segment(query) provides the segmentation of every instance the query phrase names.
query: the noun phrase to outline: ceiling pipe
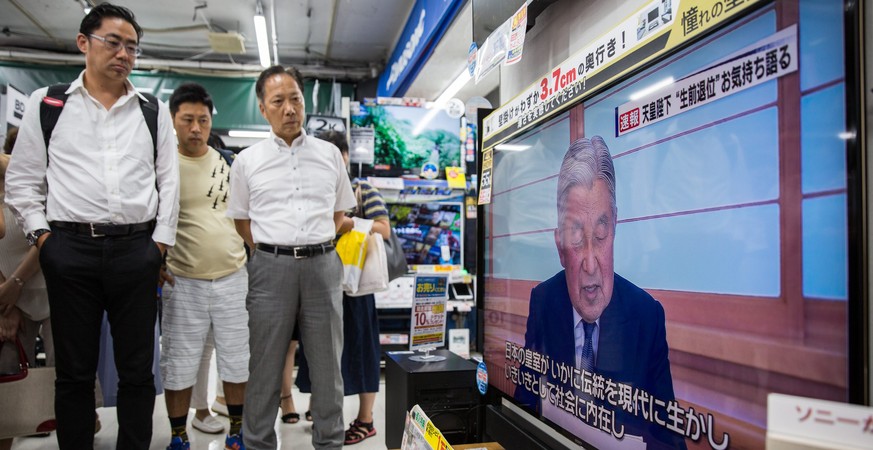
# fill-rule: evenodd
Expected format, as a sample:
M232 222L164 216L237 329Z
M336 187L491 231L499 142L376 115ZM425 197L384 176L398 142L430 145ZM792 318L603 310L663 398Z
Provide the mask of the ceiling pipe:
M216 71L221 71L237 75L248 75L260 73L264 68L259 64L236 64L219 62L141 58L137 60L135 68L141 70L186 69ZM84 55L61 54L55 53L38 53L0 49L0 60L9 60L19 62L43 63L47 62L62 63L74 65L85 65ZM342 68L335 68L323 66L313 66L301 65L296 66L304 77L325 78L333 78L353 80L361 80L370 78L370 69L366 67Z
M276 16L275 5L277 1L273 0L270 5L271 25L271 36L272 40L273 52L274 57L273 62L274 65L280 65L279 59L278 42L276 27Z

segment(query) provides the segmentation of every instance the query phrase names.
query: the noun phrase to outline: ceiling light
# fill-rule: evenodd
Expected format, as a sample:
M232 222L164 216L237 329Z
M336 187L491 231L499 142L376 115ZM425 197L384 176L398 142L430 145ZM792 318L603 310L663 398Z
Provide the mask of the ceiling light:
M461 72L456 78L437 98L430 106L430 111L422 119L413 131L413 135L416 136L421 133L438 112L444 108L445 104L461 90L471 78L468 68L464 67Z
M664 79L648 87L638 91L633 94L629 97L631 101L640 99L661 89L671 84L675 81L672 76Z
M92 6L88 0L79 0L79 2L83 9L83 11L85 15L89 14L92 8Z
M270 61L269 44L267 34L266 20L263 11L262 3L258 0L256 11L254 18L254 23L259 53L260 63L262 67L270 67Z
M529 149L531 145L511 144L498 144L494 149L498 151L523 151Z
M262 139L267 138L271 135L269 131L261 131L239 130L228 130L228 137L241 138L255 138Z

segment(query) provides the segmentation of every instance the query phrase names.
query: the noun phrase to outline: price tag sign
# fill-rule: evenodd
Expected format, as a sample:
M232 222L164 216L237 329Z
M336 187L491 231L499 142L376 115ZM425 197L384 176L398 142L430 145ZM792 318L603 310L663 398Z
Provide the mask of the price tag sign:
M446 306L448 298L448 275L416 275L414 285L414 295L411 316L410 350L421 351L443 347L446 324Z
M346 123L345 118L328 116L316 115L311 114L306 116L306 133L312 136L317 136L319 133L329 131L336 131L342 133L346 133Z

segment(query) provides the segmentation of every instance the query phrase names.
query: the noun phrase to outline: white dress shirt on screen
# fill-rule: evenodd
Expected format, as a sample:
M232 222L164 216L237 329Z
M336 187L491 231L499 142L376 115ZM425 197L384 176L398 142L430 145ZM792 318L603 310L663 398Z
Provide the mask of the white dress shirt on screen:
M336 146L320 139L308 136L304 130L289 146L272 132L270 137L244 150L237 156L231 169L230 191L227 216L234 219L250 219L252 236L255 243L290 246L318 244L332 240L335 236L334 212L347 210L355 206L356 202L342 157Z
M157 144L157 155L139 103L141 96L127 80L127 94L120 97L108 111L86 91L83 82L84 70L67 91L69 96L51 137L47 156L40 123L39 108L48 88L36 90L28 101L7 175L7 203L23 223L25 232L46 228L51 220L84 223L136 224L156 219L156 226L152 236L155 241L172 246L175 241L179 199L178 159L172 121L168 107L159 101Z

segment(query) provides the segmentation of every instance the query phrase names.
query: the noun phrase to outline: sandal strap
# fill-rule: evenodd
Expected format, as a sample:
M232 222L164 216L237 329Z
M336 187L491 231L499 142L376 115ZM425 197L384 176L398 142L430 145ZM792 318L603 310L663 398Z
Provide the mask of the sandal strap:
M292 397L293 393L289 393L288 395L282 395L280 396L280 400L282 400L287 399Z

